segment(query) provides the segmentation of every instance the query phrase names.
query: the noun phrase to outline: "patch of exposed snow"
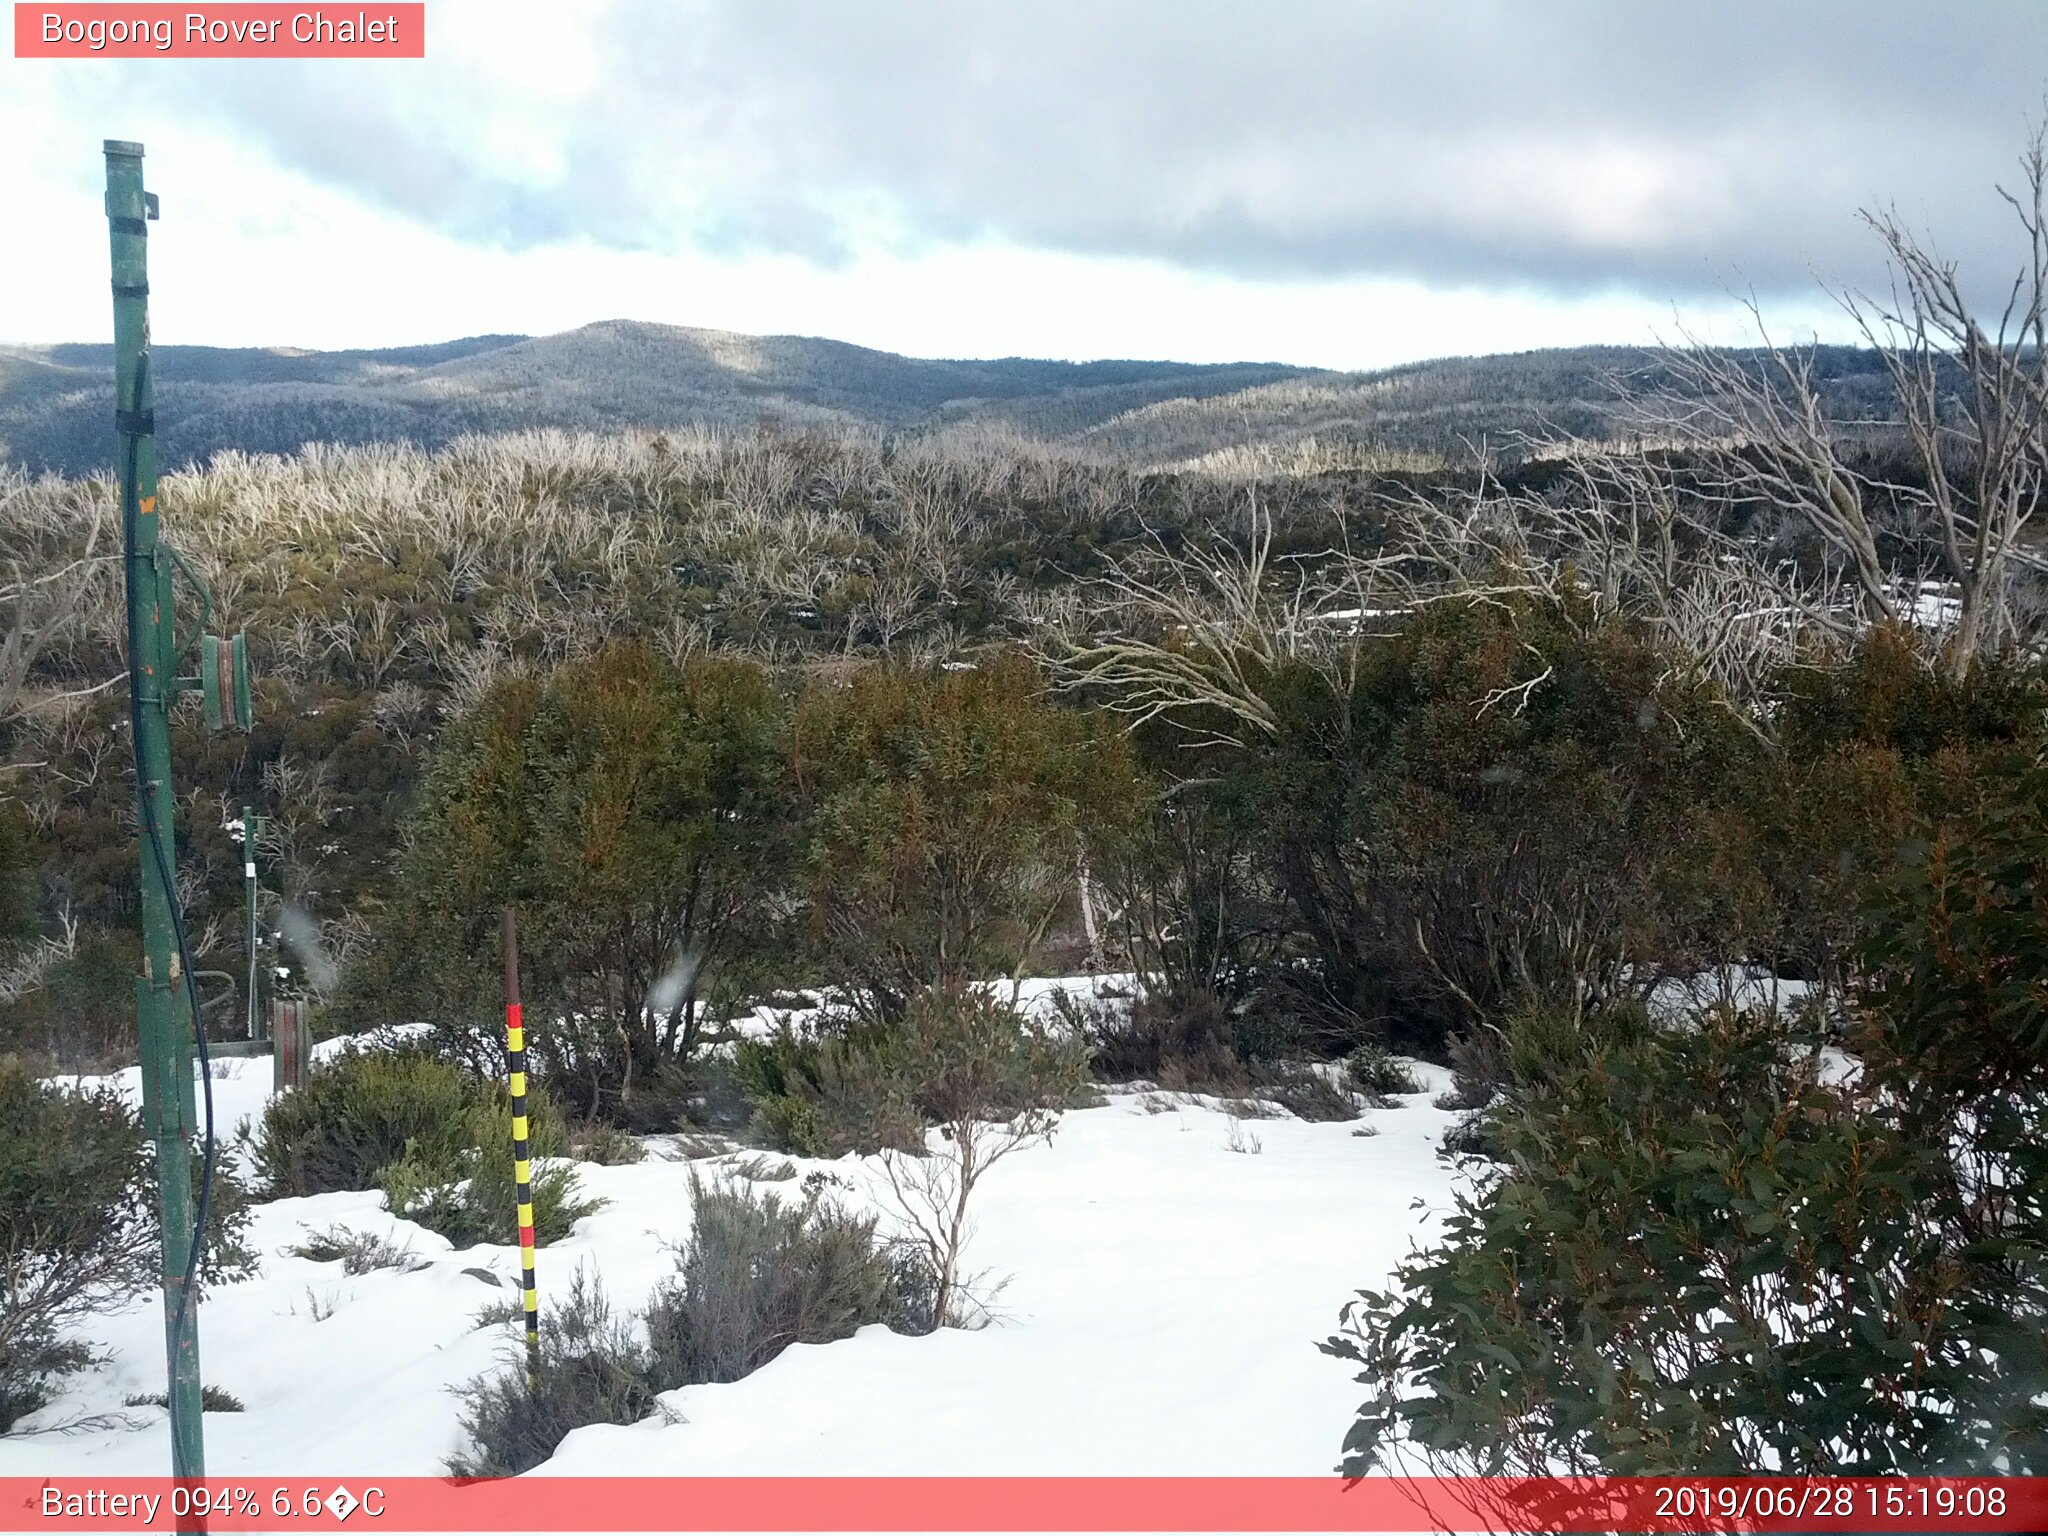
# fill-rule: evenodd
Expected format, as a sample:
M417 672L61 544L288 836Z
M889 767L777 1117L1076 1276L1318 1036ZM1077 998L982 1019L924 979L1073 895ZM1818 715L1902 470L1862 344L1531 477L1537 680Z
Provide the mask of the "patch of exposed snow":
M542 1471L596 1474L1327 1474L1360 1397L1348 1368L1315 1349L1355 1289L1379 1286L1448 1204L1454 1175L1434 1155L1452 1116L1429 1106L1449 1074L1419 1064L1428 1091L1353 1123L1255 1121L1257 1156L1232 1150L1234 1120L1213 1101L1120 1091L1065 1117L1054 1140L1005 1159L979 1191L968 1268L1010 1282L997 1298L995 1326L908 1339L874 1326L835 1344L794 1348L740 1383L686 1388L667 1398L680 1420L577 1430ZM274 1201L255 1207L249 1241L263 1259L258 1276L209 1290L200 1317L203 1378L243 1400L245 1413L206 1415L208 1471L216 1475L433 1475L460 1446L460 1387L515 1356L509 1329L475 1326L475 1314L516 1294L464 1271L481 1269L510 1284L519 1256L509 1244L461 1249L390 1214L373 1191ZM54 1430L60 1422L122 1411L125 1397L162 1390L162 1321L154 1294L102 1319L95 1340L111 1357L0 1445L0 1476L146 1475L167 1470L167 1434L161 1410L125 1410L133 1428ZM562 1296L579 1266L595 1272L618 1304L637 1308L674 1263L668 1247L689 1232L691 1168L736 1167L732 1157L691 1162L671 1143L642 1164L577 1167L585 1192L609 1203L538 1257L543 1301ZM287 1253L311 1231L339 1224L409 1242L425 1268L355 1275ZM270 1065L262 1059L219 1063L215 1107L224 1127L258 1113L269 1093ZM847 1181L835 1197L891 1216L876 1160L792 1161ZM1023 989L1032 1007L1051 994L1050 982Z

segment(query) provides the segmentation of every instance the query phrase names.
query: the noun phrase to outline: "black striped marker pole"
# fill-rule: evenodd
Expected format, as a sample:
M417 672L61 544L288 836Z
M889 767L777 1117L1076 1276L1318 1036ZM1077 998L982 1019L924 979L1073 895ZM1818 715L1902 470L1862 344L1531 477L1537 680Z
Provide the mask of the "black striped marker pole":
M522 1293L530 1390L538 1390L539 1366L539 1320L535 1270L536 1243L531 1174L524 1034L518 972L518 955L514 909L508 906L502 913L502 937L506 999L508 1059L518 1230L522 1267Z

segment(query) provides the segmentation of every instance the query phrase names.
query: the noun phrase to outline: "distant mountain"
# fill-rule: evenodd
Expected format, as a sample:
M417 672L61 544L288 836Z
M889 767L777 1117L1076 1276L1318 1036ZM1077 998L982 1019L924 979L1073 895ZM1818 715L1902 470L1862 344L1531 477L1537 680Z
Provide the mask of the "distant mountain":
M1147 361L923 360L812 337L768 337L614 320L548 337L490 335L425 346L335 352L164 346L153 351L160 461L166 469L201 461L223 449L285 454L307 443L407 440L433 448L465 433L551 427L597 430L775 422L792 428L854 426L904 431L983 421L1123 463L1196 464L1246 448L1275 455L1448 454L1509 432L1554 429L1604 436L1619 403L1616 379L1650 366L1649 355L1627 349L1586 348L1415 364L1366 375L1266 364L1197 365ZM111 462L112 348L104 343L0 349L0 461L79 475ZM1831 348L1826 369L1837 391L1858 399L1884 387L1873 355Z

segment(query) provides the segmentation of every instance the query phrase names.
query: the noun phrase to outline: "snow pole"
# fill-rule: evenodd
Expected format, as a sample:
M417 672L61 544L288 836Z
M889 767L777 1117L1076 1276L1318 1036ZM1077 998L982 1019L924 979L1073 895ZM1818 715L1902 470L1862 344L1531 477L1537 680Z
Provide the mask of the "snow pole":
M502 913L502 940L506 1003L508 1059L517 1220L522 1266L522 1288L529 1389L537 1391L540 1371L538 1302L535 1273L536 1239L532 1188L523 1019L519 985L515 909L508 905Z

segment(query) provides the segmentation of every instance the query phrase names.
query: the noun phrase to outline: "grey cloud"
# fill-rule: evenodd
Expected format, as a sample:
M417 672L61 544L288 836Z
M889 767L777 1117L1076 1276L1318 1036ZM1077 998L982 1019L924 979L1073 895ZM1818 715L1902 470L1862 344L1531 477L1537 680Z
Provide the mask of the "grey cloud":
M986 236L1076 252L1137 256L1246 276L1392 275L1580 293L1618 286L1677 297L1744 281L1764 291L1805 290L1815 271L1846 283L1874 281L1874 247L1854 211L1884 201L1938 234L1945 251L1991 278L2010 267L2009 214L1994 197L2048 88L2048 7L2020 0L1941 7L1891 0L1796 4L1520 3L1057 0L994 6L949 0L866 0L861 4L702 0L694 5L622 4L604 14L605 86L546 130L569 169L544 186L487 160L463 129L493 87L436 61L369 82L346 65L182 75L191 106L237 124L283 161L467 237L515 247L577 236L659 250L681 242L839 261L880 227L908 244Z

